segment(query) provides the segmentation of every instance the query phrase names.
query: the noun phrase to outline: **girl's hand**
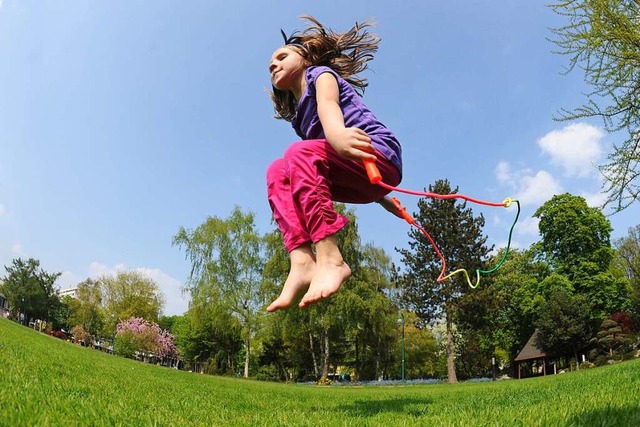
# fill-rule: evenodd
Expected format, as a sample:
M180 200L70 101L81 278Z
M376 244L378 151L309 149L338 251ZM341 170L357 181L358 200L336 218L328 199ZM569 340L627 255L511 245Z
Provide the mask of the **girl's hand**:
M397 206L390 196L384 196L383 198L377 201L377 203L396 216L402 219L404 219Z
M358 128L343 128L339 129L335 129L327 139L332 146L338 153L342 157L347 159L359 161L364 160L376 160L371 140L365 132Z

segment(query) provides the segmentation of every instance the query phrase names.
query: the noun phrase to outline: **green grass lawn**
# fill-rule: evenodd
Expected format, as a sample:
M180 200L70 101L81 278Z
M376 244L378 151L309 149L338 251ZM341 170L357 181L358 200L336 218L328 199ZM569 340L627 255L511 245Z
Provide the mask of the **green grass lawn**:
M206 426L233 425L270 426L285 425L388 426L640 426L640 360L611 366L542 378L485 383L367 387L350 386L326 387L269 383L188 373L129 360L74 345L36 332L0 318L0 426L27 426L112 425L147 426L201 425Z

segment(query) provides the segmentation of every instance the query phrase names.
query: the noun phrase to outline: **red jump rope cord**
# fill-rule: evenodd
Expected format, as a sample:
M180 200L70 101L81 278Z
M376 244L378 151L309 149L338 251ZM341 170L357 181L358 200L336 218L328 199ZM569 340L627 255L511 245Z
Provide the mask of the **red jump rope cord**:
M394 197L392 199L401 217L411 225L417 228L426 236L440 260L442 264L441 271L437 279L438 283L459 273L463 273L470 287L475 288L480 284L480 274L489 274L499 269L506 259L510 247L512 234L520 212L520 202L507 197L504 202L488 202L460 194L442 194L409 190L388 185L382 181L382 177L374 161L368 160L363 161L368 176L371 183L382 187L391 191L396 191L408 194L433 198L446 199L462 199L474 203L488 206L499 207L509 207L514 201L518 208L515 220L510 230L507 246L501 259L496 266L488 270L476 269L476 283L472 285L468 272L464 269L459 269L449 274L445 275L447 267L445 259L431 236L426 229L417 224L414 218L406 212L406 208L402 205L398 199Z

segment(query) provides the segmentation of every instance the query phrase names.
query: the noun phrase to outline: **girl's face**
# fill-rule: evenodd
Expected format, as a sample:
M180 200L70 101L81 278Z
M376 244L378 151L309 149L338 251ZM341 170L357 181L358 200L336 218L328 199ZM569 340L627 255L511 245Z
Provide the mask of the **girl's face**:
M285 46L278 49L273 53L269 66L269 70L273 86L279 90L286 91L295 91L299 88L303 78L304 73L307 63L301 55L289 47Z

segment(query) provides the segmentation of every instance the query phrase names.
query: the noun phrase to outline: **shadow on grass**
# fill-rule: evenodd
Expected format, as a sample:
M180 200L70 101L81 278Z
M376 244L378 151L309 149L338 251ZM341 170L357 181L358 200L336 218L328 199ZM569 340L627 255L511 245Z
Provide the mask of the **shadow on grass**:
M346 405L338 405L335 409L346 414L356 417L370 417L378 415L382 413L400 413L415 417L419 417L423 416L427 413L429 404L433 401L429 399L407 398L390 398L388 399L366 400L356 400L354 403Z
M579 414L569 417L567 426L597 426L601 427L636 426L640 426L640 406L634 405L635 406L628 405L621 408L617 407L613 408L610 407L588 410Z

